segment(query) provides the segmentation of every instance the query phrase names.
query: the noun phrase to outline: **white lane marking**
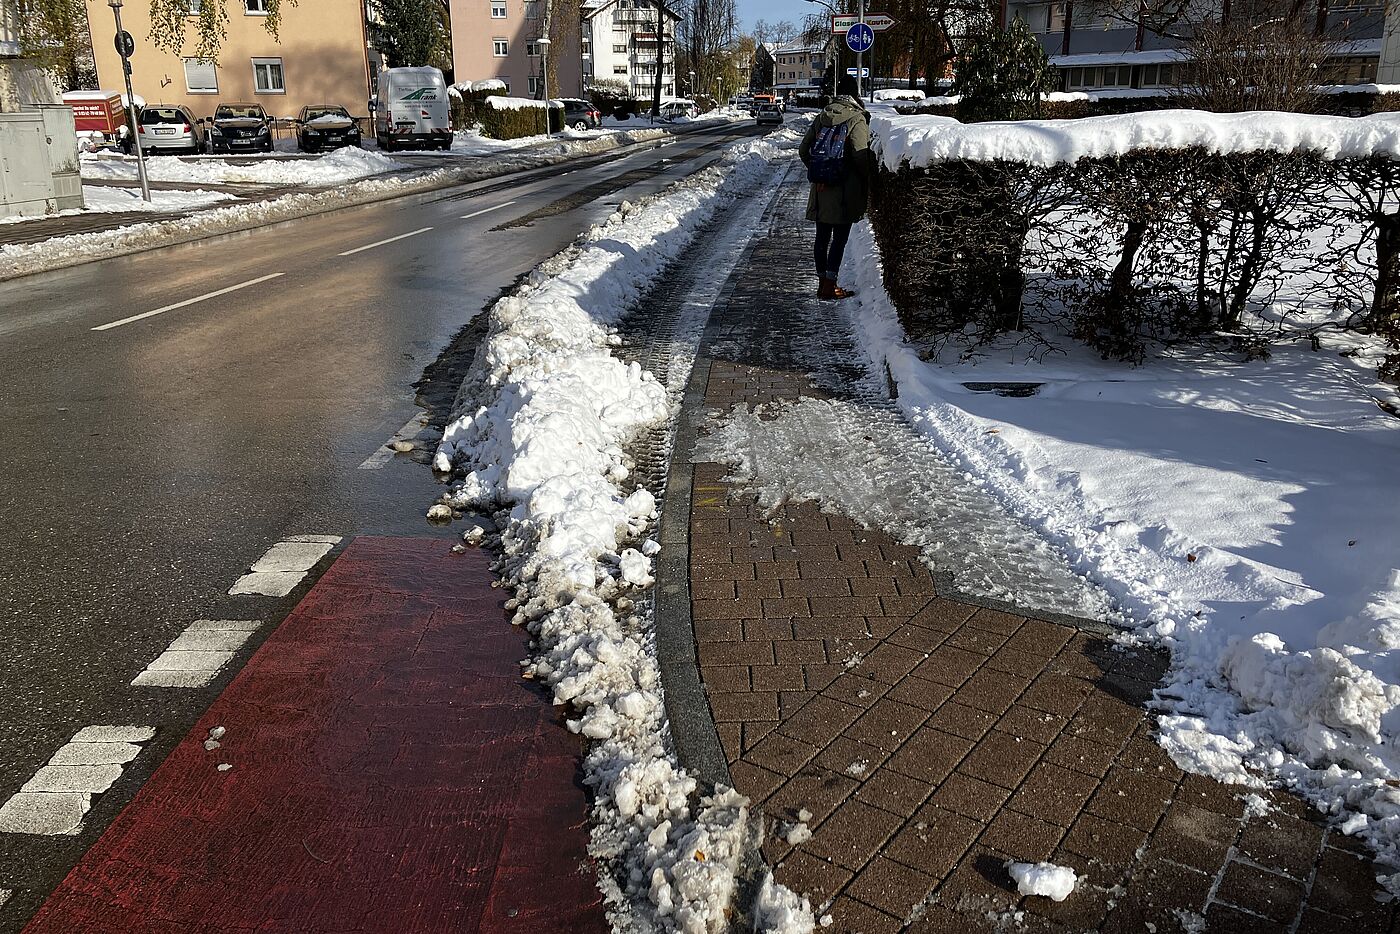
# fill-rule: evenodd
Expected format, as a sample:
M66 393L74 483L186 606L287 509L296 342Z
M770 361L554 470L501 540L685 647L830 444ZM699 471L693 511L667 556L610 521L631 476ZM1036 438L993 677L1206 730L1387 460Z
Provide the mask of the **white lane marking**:
M382 240L339 253L338 255L343 257L353 255L373 248L391 243L424 233L435 228L429 226L400 235Z
M475 212L467 214L461 216L461 219L470 219L495 211L508 207L517 203L517 201L513 200L496 206L479 210Z
M300 536L275 543L227 592L231 595L256 595L282 597L291 592L301 581L309 570L340 541L340 536Z
M396 442L412 440L427 424L428 416L427 411L420 411L410 419L387 441L359 465L358 469L366 470L373 469L381 469L392 460L396 453L393 446Z
M284 275L279 272L260 277L173 304L94 327L90 330L97 331L104 331L185 307L266 282Z
M120 777L123 767L140 753L140 745L154 737L154 729L146 726L91 726L80 731L50 758L21 789L0 806L0 832L46 835L72 835L78 832L94 796L103 793Z
M261 624L255 620L197 620L172 641L168 648L130 682L133 686L180 688L196 688L208 685Z

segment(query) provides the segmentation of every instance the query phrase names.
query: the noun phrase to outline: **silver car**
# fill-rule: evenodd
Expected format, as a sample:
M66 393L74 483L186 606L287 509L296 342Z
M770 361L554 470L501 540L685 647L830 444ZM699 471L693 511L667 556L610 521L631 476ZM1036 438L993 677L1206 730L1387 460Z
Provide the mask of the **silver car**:
M176 152L195 154L202 152L204 148L203 130L188 108L178 105L151 105L143 108L140 113L138 128L140 143L143 151L149 154L155 152L165 153Z
M784 121L782 110L778 104L765 102L758 105L755 114L757 126L769 123L780 126Z

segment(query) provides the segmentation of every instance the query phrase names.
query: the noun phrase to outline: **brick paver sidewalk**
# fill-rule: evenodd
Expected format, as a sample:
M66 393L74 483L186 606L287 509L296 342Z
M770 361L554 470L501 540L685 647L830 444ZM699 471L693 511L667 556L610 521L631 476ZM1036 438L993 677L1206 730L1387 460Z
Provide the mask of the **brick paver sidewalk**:
M833 916L832 932L1121 931L1395 931L1391 908L1376 901L1375 870L1360 846L1326 826L1299 798L1266 793L1267 813L1245 808L1248 789L1182 773L1156 743L1154 719L1143 707L1168 660L1150 651L1120 649L1099 625L1067 626L941 594L917 552L853 521L802 503L764 514L751 491L724 481L724 468L700 463L693 474L690 546L692 609L701 674L734 781L770 822L764 853L778 876ZM703 405L712 413L768 401L830 394L831 373L813 381L803 355L841 329L840 317L815 302L807 270L810 232L801 218L806 193L792 182L780 193L775 228L740 266L731 295L715 311L701 356L711 360ZM1007 860L1048 860L1073 867L1085 879L1064 903L1017 895L1003 867ZM803 817L812 835L788 844L784 832Z

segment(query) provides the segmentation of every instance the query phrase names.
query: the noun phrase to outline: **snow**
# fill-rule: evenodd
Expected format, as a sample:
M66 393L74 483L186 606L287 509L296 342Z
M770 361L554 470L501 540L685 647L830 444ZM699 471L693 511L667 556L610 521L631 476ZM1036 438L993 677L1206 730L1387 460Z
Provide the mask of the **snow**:
M520 110L530 108L544 109L547 103L538 100L494 95L486 98L485 102L493 109L502 110Z
M1313 150L1329 158L1384 155L1400 158L1400 114L1382 113L1359 118L1267 112L1218 114L1191 110L1162 110L1076 119L963 124L953 118L933 115L901 115L882 108L873 110L871 123L884 166L892 172L905 162L914 168L949 160L1010 160L1045 166L1091 157L1109 157L1147 149L1166 149L1199 146L1216 153Z
M277 185L329 186L407 168L404 164L380 154L355 147L344 147L320 156L290 159L262 158L236 165L216 157L151 156L146 158L148 177L154 181L209 183L251 183ZM84 155L79 159L82 177L89 179L133 180L138 177L135 158Z
M439 470L455 469L458 481L445 499L458 510L498 510L504 555L503 578L515 590L516 624L527 625L536 642L525 674L550 686L556 703L569 709L568 727L592 740L584 761L585 780L594 790L593 854L615 869L616 886L604 879L614 915L647 927L701 934L723 930L749 840L747 799L725 787L692 803L697 782L677 765L670 741L649 623L621 608L634 605L625 594L649 583L654 546L631 547L656 520L656 503L644 489L626 491L631 468L623 451L630 438L669 417L665 388L650 374L611 355L608 329L629 311L668 262L682 253L721 201L745 196L772 178L774 159L789 158L800 137L790 130L731 147L719 164L689 177L642 205L625 204L603 226L593 228L573 247L531 274L519 290L495 303L473 372L459 393L461 409L445 431L434 461ZM768 895L776 923L792 926L800 901L776 887Z
M84 185L83 190L84 208L62 211L44 217L80 215L88 213L143 212L163 212L172 213L199 209L235 198L232 194L202 190L182 191L152 190L152 202L143 201L139 188L98 185ZM0 218L0 224L22 223L36 218L16 216Z
M918 90L902 89L881 89L873 92L872 97L873 101L889 101L906 100L920 101L924 99L924 93Z
M768 873L760 887L754 906L754 930L771 934L805 934L814 930L816 924L809 900L774 882L772 874ZM830 923L829 915L822 920L824 926Z
M1204 346L1165 349L1139 368L1107 363L1067 341L1064 354L1035 361L1006 343L974 359L920 358L902 334L880 278L878 252L867 224L859 226L848 254L859 297L849 310L873 364L890 371L904 416L1009 512L1061 551L1075 570L1106 591L1141 638L1170 648L1174 664L1157 694L1162 745L1183 768L1257 788L1273 782L1297 791L1370 842L1389 869L1388 888L1400 892L1400 788L1400 767L1400 498L1395 495L1394 466L1400 453L1400 422L1376 405L1397 395L1374 377L1382 345L1374 338L1325 333L1316 351L1305 342L1274 344L1270 359L1250 361ZM1011 398L967 389L968 381L1039 383L1034 396ZM1302 314L1327 316L1331 310L1315 306Z
M1073 869L1045 862L1034 863L1016 862L1009 862L1006 866L1008 873L1017 884L1018 892L1022 895L1045 896L1056 902L1062 902L1071 894L1077 882L1077 875Z

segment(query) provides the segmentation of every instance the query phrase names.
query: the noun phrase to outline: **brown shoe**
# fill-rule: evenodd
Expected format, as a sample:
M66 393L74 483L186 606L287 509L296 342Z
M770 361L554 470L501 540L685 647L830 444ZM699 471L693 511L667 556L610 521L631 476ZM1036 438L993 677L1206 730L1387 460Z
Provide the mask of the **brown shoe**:
M837 285L835 280L829 280L830 288L828 299L838 300L848 298L855 293L844 289Z
M834 290L836 286L835 280L831 280L820 276L817 297L822 300L825 300L834 298Z

